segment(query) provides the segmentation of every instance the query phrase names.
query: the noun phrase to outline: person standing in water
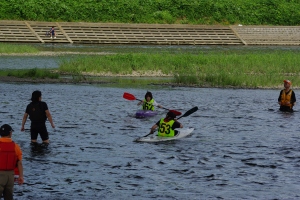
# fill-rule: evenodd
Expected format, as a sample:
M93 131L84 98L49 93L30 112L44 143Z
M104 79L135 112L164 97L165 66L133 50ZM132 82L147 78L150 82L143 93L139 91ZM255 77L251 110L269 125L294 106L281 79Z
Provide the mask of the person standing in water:
M278 98L278 103L280 106L280 111L289 112L293 112L293 106L295 106L296 102L296 97L294 92L291 88L290 90L291 84L292 84L290 80L284 80L284 87L283 91L282 89Z
M11 126L7 124L5 124L0 127L0 136L1 134L0 143L0 200L3 194L4 200L8 200L13 199L14 181L14 170L17 166L19 172L18 177L18 182L20 185L24 183L23 173L22 156L22 152L20 146L13 141L12 138L12 134L13 130Z
M142 103L142 110L150 110L154 111L155 109L154 105L155 106L162 108L164 108L154 100L151 92L148 91L145 95L145 99L144 100L139 102L137 105L141 105Z
M49 137L48 132L46 126L46 120L48 119L53 129L54 128L55 128L52 117L50 113L47 105L45 102L41 101L42 97L42 92L37 90L32 93L31 101L33 101L31 103L27 105L26 110L23 117L21 131L25 131L24 127L28 117L29 116L31 123L30 131L31 133L31 141L33 145L37 145L37 138L39 134L45 146L49 144Z

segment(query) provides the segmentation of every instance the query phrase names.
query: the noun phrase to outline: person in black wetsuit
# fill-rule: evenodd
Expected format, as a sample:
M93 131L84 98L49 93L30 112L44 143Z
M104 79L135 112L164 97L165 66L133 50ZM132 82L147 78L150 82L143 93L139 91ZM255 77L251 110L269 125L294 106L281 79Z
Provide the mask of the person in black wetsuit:
M37 90L32 93L31 101L33 101L27 105L26 110L23 117L21 131L25 131L24 127L27 120L28 116L31 121L31 125L30 129L31 135L31 140L32 144L37 144L37 138L39 134L45 146L49 144L49 137L48 132L46 126L46 120L48 119L53 129L54 128L55 128L52 117L45 102L41 101L42 97L42 93Z
M291 84L292 84L290 80L284 80L284 87L283 91L282 89L278 98L278 103L280 106L280 111L289 112L293 112L293 106L295 105L296 101L296 97L294 92L291 88L290 90Z

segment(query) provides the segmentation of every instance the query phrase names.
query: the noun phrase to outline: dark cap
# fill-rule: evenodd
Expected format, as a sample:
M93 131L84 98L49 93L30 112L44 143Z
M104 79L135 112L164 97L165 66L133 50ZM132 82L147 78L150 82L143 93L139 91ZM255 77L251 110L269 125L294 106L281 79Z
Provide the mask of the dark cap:
M1 126L0 131L1 136L8 136L12 130L13 131L14 131L10 125L6 124L5 124Z
M166 114L172 119L176 118L176 114L170 111Z

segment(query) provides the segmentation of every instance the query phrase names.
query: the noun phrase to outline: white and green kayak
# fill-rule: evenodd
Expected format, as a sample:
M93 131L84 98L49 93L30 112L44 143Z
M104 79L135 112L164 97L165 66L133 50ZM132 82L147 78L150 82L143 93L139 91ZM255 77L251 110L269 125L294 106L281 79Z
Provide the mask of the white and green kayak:
M185 137L191 134L194 129L195 128L179 128L175 130L179 131L178 132L178 134L173 137L163 137L152 134L151 136L145 137L140 137L133 141L138 142L160 142L174 140L180 139Z

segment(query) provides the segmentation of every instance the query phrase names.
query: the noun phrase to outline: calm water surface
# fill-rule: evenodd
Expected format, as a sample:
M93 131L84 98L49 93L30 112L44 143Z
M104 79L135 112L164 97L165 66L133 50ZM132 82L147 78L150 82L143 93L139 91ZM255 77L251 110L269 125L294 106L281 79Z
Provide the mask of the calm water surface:
M276 90L257 90L157 87L136 89L112 87L105 87L101 85L43 84L13 84L1 83L0 124L9 123L14 128L13 139L22 147L25 182L22 186L15 185L15 199L138 199L282 199L300 199L300 181L300 141L299 112L289 113L278 112L277 98L280 92ZM137 119L133 117L138 108L137 101L129 101L122 98L123 92L128 92L142 99L147 89L152 91L156 100L164 106L184 113L195 106L200 107L197 112L180 120L185 127L194 127L195 129L191 136L176 141L156 144L134 143L133 140L148 133L151 126L167 112L159 108L159 115L149 119ZM20 132L22 117L32 93L35 89L42 90L43 100L47 102L57 128L53 130L47 121L51 143L49 149L43 152L30 152L30 122L27 122L25 132ZM300 109L296 106L295 111ZM300 93L296 90L296 95Z

